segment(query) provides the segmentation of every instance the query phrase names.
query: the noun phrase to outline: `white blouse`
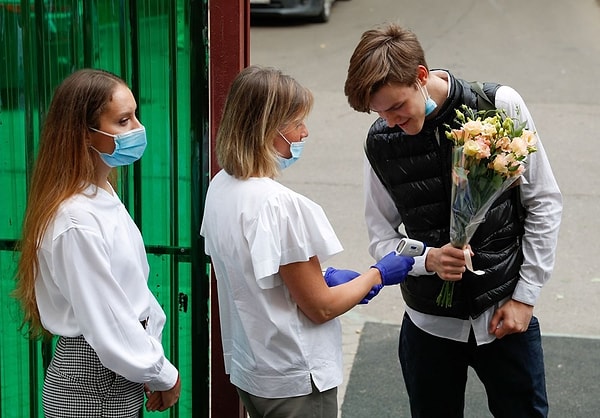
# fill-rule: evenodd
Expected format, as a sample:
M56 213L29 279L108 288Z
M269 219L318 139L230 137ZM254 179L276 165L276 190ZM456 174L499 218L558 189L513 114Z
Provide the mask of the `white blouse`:
M35 287L38 307L43 326L54 335L73 337L82 335L94 350L105 367L133 382L147 383L151 390L168 390L175 385L179 372L165 357L160 339L166 316L147 284L149 268L141 235L126 209L115 193L111 194L100 188L89 186L82 194L76 195L62 203L44 236L38 253L39 269ZM147 329L139 323L148 318Z
M319 390L324 391L338 386L343 379L341 328L337 318L320 325L312 322L301 312L278 273L280 265L305 261L316 255L321 262L341 251L342 247L320 206L303 196L268 178L236 179L221 170L210 183L206 199L201 235L205 236L206 252L211 257L217 280L225 369L234 385L254 395L269 398L281 398L311 394L311 377Z

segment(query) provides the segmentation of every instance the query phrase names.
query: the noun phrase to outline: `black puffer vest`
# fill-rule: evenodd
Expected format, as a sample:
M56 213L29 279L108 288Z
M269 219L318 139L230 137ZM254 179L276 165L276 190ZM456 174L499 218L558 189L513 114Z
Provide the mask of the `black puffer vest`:
M470 83L453 77L449 74L449 96L434 119L426 121L421 132L413 136L405 134L399 127L390 128L381 117L371 127L365 145L365 152L375 172L393 199L409 237L425 242L429 247L441 247L449 242L451 186L451 158L453 143L445 137L445 124L455 127L456 110L463 104L477 110L477 95L472 89ZM494 203L472 238L470 244L475 254L472 260L475 269L484 270L485 275L477 276L467 270L461 281L455 282L452 306L447 308L438 306L435 301L444 282L436 275L410 276L401 286L404 301L410 307L423 313L465 319L478 316L497 302L512 294L517 283L522 259L521 238L523 234L523 212L519 197L519 187L515 186L503 193ZM498 84L484 83L484 91L493 97Z

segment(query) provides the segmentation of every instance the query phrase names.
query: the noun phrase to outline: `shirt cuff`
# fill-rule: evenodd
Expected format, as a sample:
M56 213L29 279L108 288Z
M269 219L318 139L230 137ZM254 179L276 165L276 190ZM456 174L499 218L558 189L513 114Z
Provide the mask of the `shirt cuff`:
M148 388L152 391L164 391L172 389L175 385L179 374L177 369L166 359L160 372L154 381L147 383Z
M427 247L424 254L421 256L414 257L415 262L412 268L408 275L414 276L431 275L435 274L435 272L430 272L426 270L425 265L426 258L428 253L431 248Z
M526 283L524 280L519 280L515 289L512 296L512 299L532 306L536 306L535 305L541 293L541 287Z

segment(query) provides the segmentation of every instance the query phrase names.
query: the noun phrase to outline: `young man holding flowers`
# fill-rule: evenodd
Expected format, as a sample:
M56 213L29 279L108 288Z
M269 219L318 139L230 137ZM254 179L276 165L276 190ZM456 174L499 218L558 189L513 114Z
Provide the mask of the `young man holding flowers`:
M534 152L524 161L520 178L496 198L472 236L461 249L450 243L453 179L452 156L455 143L446 137L446 131L459 128L456 111L466 107L477 110L485 96L476 85L457 78L447 70L429 70L420 43L413 33L393 23L364 32L351 58L344 90L351 107L360 112L375 112L380 116L370 128L365 145L365 214L370 239L369 252L377 260L396 247L403 234L424 242L428 248L423 256L417 257L409 277L401 286L406 308L399 340L399 356L413 417L462 417L468 365L473 367L486 388L490 410L495 417L547 417L548 409L540 328L532 310L552 271L562 209L562 198L541 142L537 139ZM520 95L510 87L486 82L483 86L488 101L518 123L524 123L529 132L535 133L534 121ZM438 297L445 282L454 282L450 302L440 305ZM478 272L467 269L469 261Z

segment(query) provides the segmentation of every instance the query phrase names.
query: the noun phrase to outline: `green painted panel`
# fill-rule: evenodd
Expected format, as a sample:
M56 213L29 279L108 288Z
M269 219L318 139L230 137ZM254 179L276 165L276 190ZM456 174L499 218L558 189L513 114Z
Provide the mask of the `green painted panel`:
M178 405L162 414L141 412L141 416L208 417L208 263L198 236L199 215L208 177L208 60L206 30L208 7L206 0L32 0L0 1L0 202L0 417L41 417L41 391L45 366L49 360L53 343L30 342L19 330L20 314L17 304L10 296L18 253L11 251L19 237L27 196L28 177L37 149L40 128L55 86L75 69L86 67L102 68L116 73L128 82L137 100L139 117L148 134L148 147L140 162L119 170L119 195L139 226L147 246L150 269L149 285L167 314L167 325L163 333L163 341L168 357L179 367L183 391ZM190 17L194 11L194 27L190 28Z
M20 236L22 214L25 207L26 183L26 165L24 112L16 109L0 111L0 194L2 203L0 207L0 236L7 239L16 239Z

